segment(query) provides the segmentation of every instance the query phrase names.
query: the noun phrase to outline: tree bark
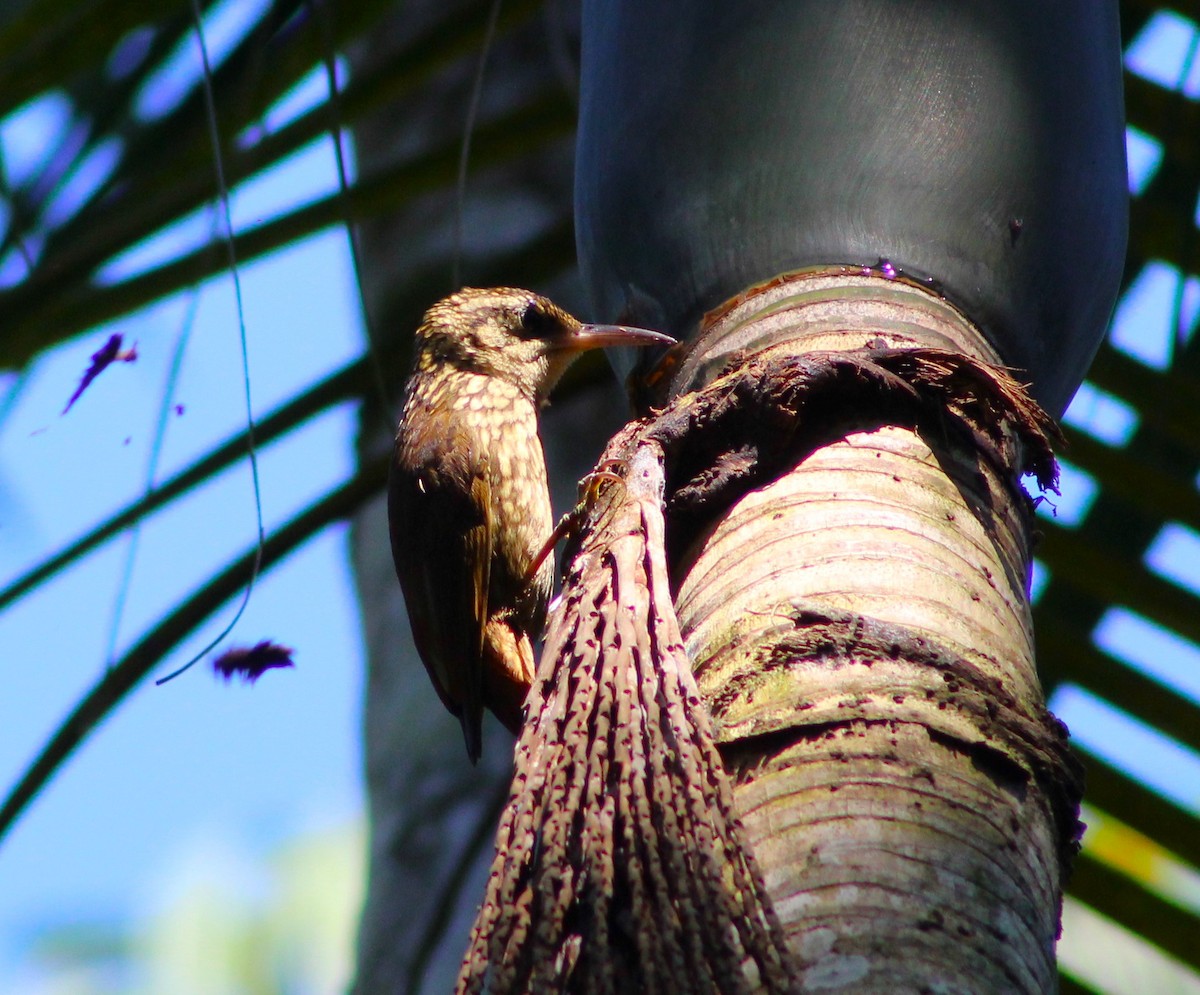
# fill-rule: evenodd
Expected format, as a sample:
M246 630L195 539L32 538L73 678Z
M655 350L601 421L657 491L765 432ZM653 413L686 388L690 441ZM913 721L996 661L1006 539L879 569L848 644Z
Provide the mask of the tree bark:
M711 706L743 819L808 990L1046 992L1057 989L1054 951L1062 889L1077 836L1078 773L1065 748L1065 732L1045 709L1034 666L1027 591L1030 518L1017 478L1020 462L999 461L938 429L937 420L903 426L865 406L822 427L831 439L779 479L747 495L693 541L680 569L677 609L701 692ZM869 275L812 277L752 295L700 334L709 344L767 323L776 347L802 354L839 343L849 349L873 340L904 347L924 342L994 360L982 337L946 304L921 290ZM971 415L1010 435L1024 431L1019 414L999 411Z

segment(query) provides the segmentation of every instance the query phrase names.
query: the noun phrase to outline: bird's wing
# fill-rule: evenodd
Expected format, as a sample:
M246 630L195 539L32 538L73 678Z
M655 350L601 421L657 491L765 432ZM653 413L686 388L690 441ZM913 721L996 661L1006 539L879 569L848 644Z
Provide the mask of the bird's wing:
M473 761L479 757L483 706L483 651L486 625L489 617L489 598L491 567L495 545L495 523L486 455L480 462L479 471L473 477L471 491L474 506L482 511L482 521L470 529L465 539L466 561L470 570L469 586L473 609L472 654L465 676L465 689L462 712L460 716L468 751Z
M393 462L389 490L389 529L396 569L406 601L416 648L442 701L461 721L472 761L479 756L482 713L482 647L487 608L494 529L485 458L477 458L462 437L459 444L436 460L397 457Z

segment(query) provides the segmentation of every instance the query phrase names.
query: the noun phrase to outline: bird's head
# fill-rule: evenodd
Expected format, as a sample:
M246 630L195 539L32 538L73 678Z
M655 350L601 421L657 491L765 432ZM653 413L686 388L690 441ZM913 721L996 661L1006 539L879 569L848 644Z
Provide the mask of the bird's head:
M426 313L415 339L417 369L431 372L449 366L471 372L504 378L535 400L542 401L572 361L584 351L608 345L672 345L675 340L659 332L624 326L583 323L546 298L526 290L510 288L466 288L434 304Z

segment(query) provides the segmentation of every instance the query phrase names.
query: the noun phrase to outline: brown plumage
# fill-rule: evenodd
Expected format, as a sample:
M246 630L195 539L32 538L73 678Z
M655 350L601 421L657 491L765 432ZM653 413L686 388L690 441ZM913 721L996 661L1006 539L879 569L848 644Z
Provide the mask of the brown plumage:
M544 456L538 430L538 411L558 378L582 351L611 344L670 344L673 340L660 333L617 326L583 324L547 299L522 289L464 289L430 307L416 335L414 368L407 383L389 482L389 529L396 568L408 608L416 648L445 706L461 720L469 758L479 758L482 711L485 704L514 732L520 725L522 704L534 674L533 642L541 632L553 579L551 557L530 577L532 563L553 529Z

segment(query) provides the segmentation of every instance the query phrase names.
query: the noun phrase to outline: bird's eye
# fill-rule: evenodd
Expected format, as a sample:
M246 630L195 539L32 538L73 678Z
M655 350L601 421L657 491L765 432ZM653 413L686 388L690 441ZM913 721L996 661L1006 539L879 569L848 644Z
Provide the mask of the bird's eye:
M530 301L522 312L520 334L525 338L549 338L561 329L561 323L557 317L544 309L538 301Z

